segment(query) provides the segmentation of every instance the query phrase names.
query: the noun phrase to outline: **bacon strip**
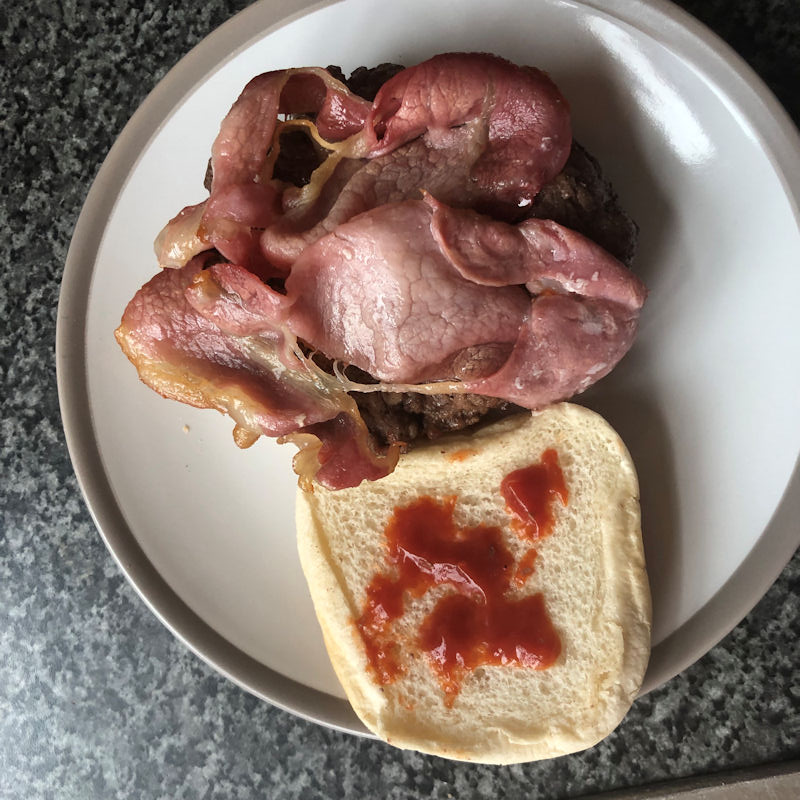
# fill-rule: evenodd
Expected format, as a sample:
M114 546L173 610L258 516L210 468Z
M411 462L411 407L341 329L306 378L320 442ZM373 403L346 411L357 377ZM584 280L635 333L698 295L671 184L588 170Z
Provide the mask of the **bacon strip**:
M304 374L300 362L287 369L283 359L283 336L279 328L263 317L250 335L225 331L218 326L222 314L212 312L205 316L189 301L210 290L218 295L210 304L219 303L222 290L203 269L204 257L200 255L178 270L163 270L138 291L126 309L116 335L117 341L139 372L140 378L163 396L198 407L213 408L230 415L239 426L251 432L278 436L295 430L300 426L326 419L342 410L334 404L321 404L310 377Z
M533 299L528 317L520 330L519 336L506 363L493 375L476 380L464 381L463 391L502 398L528 408L535 409L568 398L583 391L610 372L632 345L638 326L638 312L609 300L557 294L545 294Z
M477 208L511 221L519 216L519 208L529 205L541 186L558 174L570 154L571 132L568 105L551 81L540 71L516 66L500 58L483 54L446 54L400 72L380 88L361 133L364 149L353 143L353 154L363 154L369 159L356 170L349 171L334 204L315 208L315 194L308 203L299 203L261 235L262 250L271 263L289 268L305 247L358 214L385 204L418 198L423 189L448 205Z
M163 267L182 266L201 250L215 248L231 261L247 267L264 278L279 273L260 251L258 230L280 218L283 186L271 178L276 151L276 135L279 114L316 114L316 129L327 141L338 142L362 131L371 104L352 93L322 68L304 68L270 72L256 77L247 85L223 121L212 148L211 160L213 175L210 196L198 214L199 206L186 207L160 234L157 249L164 256L159 260Z
M279 114L316 114L316 126L322 136L332 142L339 141L357 133L362 129L370 104L353 94L323 68L306 68L276 71L257 76L247 85L224 120L212 148L213 177L210 197L202 223L202 236L228 259L265 275L271 272L269 261L265 263L258 244L258 235L252 228L262 228L279 217L281 186L272 181L272 166L276 155L275 136Z
M431 209L423 201L411 201L380 206L347 222L303 251L286 282L287 297L292 303L288 324L296 335L327 356L359 367L380 380L409 384L454 377L453 362L465 349L486 344L514 343L530 303L528 292L518 286L486 287L463 277L456 271L431 234Z
M317 200L295 206L280 220L267 228L261 236L262 250L271 263L289 268L306 247L355 216L385 204L420 198L424 189L445 203L456 206L470 206L481 201L483 194L471 176L471 168L482 153L482 142L476 137L473 126L465 125L451 133L446 144L440 142L433 148L425 136L384 155L368 160L345 159L329 182L335 190Z
M645 286L627 267L602 248L584 236L552 221L535 218L527 219L515 226L493 220L469 210L454 210L427 194L425 201L432 210L431 230L436 242L464 278L485 286L502 286L510 284L524 284L533 295L547 290L574 293L587 297L607 299L637 311L643 306L647 292Z
M213 178L211 192L212 196L221 189L231 185L264 183L271 178L269 154L279 114L316 114L316 126L323 138L332 142L341 141L361 130L371 105L351 92L322 68L303 68L270 72L256 77L249 82L223 121L218 135L212 147Z
M140 379L164 397L202 408L213 408L232 417L235 422L234 437L239 446L250 446L261 434L274 437L293 436L299 432L316 440L327 462L306 461L304 478L309 481L321 467L328 467L316 478L326 486L333 479L336 489L390 473L397 459L396 448L384 454L375 451L354 402L332 376L326 378L295 354L280 324L286 313L285 301L244 269L228 264L203 269L207 256L200 255L180 269L161 271L137 293L125 311L115 337L139 373ZM350 437L344 443L343 429Z
M381 86L365 124L370 156L385 154L422 134L445 135L453 127L480 119L485 132L486 150L473 167L472 174L482 188L490 190L495 199L515 207L529 204L542 186L558 174L566 163L571 145L571 128L568 104L551 80L541 71L528 67L520 67L493 55L474 53L451 53L436 56L414 67L402 71Z
M615 258L583 237L550 221L530 220L513 227L470 211L449 208L429 197L424 200L387 205L358 216L307 248L295 263L285 288L291 305L287 323L294 333L328 356L355 365L381 380L407 384L466 377L456 369L473 350L493 355L480 371L449 390L496 396L532 409L574 395L605 375L631 347L646 291L640 281Z

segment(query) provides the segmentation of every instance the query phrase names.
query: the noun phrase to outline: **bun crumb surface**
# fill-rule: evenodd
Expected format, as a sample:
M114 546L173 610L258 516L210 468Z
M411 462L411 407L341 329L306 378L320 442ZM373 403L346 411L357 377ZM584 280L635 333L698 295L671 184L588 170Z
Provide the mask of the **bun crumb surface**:
M315 485L313 492L298 491L296 518L300 558L333 667L356 713L371 731L392 745L450 758L488 763L516 763L558 756L591 747L619 724L639 691L649 656L651 611L641 535L638 483L634 465L621 439L601 416L580 406L562 402L537 412L520 414L465 435L451 436L408 452L390 476L350 489L329 491ZM561 641L561 652L552 666L542 669L511 665L484 664L464 673L457 695L447 697L426 652L416 646L420 626L439 600L454 589L443 583L417 597L407 597L403 616L393 623L393 638L402 644L402 674L382 686L372 669L357 621L361 617L371 579L386 568L387 548L384 532L394 510L427 495L440 501L455 496L454 521L461 527L485 525L500 527L504 543L518 563L531 546L514 528L499 486L508 473L540 461L544 450L555 448L569 494L567 505L555 504L552 534L535 542L536 555L531 576L508 591L524 596L542 592L547 612Z

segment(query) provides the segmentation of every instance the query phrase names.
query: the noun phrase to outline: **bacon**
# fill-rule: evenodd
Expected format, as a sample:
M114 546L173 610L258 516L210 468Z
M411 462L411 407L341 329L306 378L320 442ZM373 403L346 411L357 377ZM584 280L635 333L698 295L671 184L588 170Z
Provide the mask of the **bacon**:
M501 368L491 376L463 382L462 391L502 398L527 408L536 409L561 400L565 400L583 391L610 372L632 345L638 327L638 309L634 310L609 300L557 294L544 294L532 299L529 316L522 326L509 358Z
M213 145L211 162L213 174L210 196L203 206L202 214L197 213L198 206L186 208L159 236L158 250L165 255L160 261L166 267L182 266L201 250L215 248L228 259L250 269L265 278L280 273L261 253L257 229L265 227L280 216L282 185L272 179L272 170L277 150L275 146L280 114L316 114L316 129L327 141L338 142L362 131L370 104L352 93L323 68L303 68L264 73L250 81L224 119Z
M266 183L271 177L269 155L279 114L316 114L316 126L322 136L329 141L340 141L361 131L371 104L352 94L340 81L333 78L326 70L318 68L305 68L269 72L255 78L249 82L225 118L212 148L213 177L211 195L229 185Z
M326 376L296 355L280 322L286 315L286 300L242 268L227 264L203 268L208 256L198 256L181 269L164 270L143 286L128 305L116 334L118 343L139 372L141 380L163 396L200 408L212 408L230 415L235 422L234 439L241 446L249 446L261 435L276 437L301 434L314 439L323 450L325 463L310 461L304 464L306 481L311 479L319 468L328 466L318 479L326 485L333 479L336 489L389 473L397 460L396 448L384 454L375 451L354 402L332 376ZM348 432L349 440L343 444L343 430Z
M288 269L305 247L356 215L386 203L418 198L423 189L449 205L474 207L510 220L519 216L519 208L529 205L541 186L561 171L570 151L571 135L568 105L551 81L538 70L521 68L497 57L480 54L451 54L436 57L397 74L380 89L367 118L362 136L368 161L347 176L334 203L314 208L315 192L304 191L310 200L299 203L261 235L261 248L268 261ZM362 152L354 143L354 152Z
M385 155L369 160L354 161L348 158L329 182L335 185L335 191L323 199L297 204L278 222L266 229L261 236L262 250L271 263L289 268L307 246L359 214L386 204L420 198L423 190L453 206L470 206L479 201L482 195L470 174L471 168L482 152L482 145L471 126L467 125L453 131L446 144L440 141L434 148L424 136Z
M228 263L218 263L195 275L184 291L186 302L205 319L215 324L223 334L244 337L265 335L277 342L286 336L282 327L289 313L290 303L284 295L275 291L241 267ZM291 354L291 341L282 359L287 369L298 367L297 359Z
M189 249L167 236L161 247L178 255L164 260L168 267L199 252L202 243L264 278L285 274L304 247L357 214L383 204L417 197L423 188L450 205L468 205L512 220L547 181L560 171L570 151L571 135L567 103L545 74L484 54L446 54L400 72L384 85L372 104L351 93L325 70L312 68L265 73L249 82L224 120L212 148L213 177L210 196L195 231L179 231L194 245ZM316 171L309 186L298 192L273 180L272 171L277 153L280 115L315 114L314 124L305 123L311 135L336 153ZM325 191L325 183L333 179L338 186L343 174L346 184L341 194ZM403 153L394 153L420 136L424 141ZM361 156L376 161L359 170Z
M609 372L631 345L647 290L621 263L586 238L549 220L520 219L540 188L561 170L571 149L569 106L545 73L484 54L445 54L402 71L385 83L372 104L353 94L325 70L314 68L269 72L250 81L225 118L212 148L210 198L177 214L161 233L155 247L163 270L137 293L124 313L116 338L144 382L166 397L231 415L237 444L247 447L263 434L299 445L294 467L306 487L312 479L333 490L384 476L395 467L398 445L382 451L372 439L349 391L487 395L531 408L573 396ZM273 176L284 130L302 129L329 154L303 187L287 185ZM362 368L374 382L354 384L341 365ZM333 372L324 372L307 352L321 352Z
M484 287L461 276L443 253L430 232L432 210L421 200L397 204L384 205L352 219L304 250L293 266L286 284L287 297L292 303L289 325L295 334L327 356L359 367L380 380L402 383L416 383L453 377L453 360L468 347L515 341L529 304L529 294L520 286Z
M467 377L464 355L474 351L493 354L496 372L487 376L486 364L453 390L495 396L533 409L573 395L606 374L631 347L646 289L618 260L583 237L550 221L530 220L514 227L467 210L451 209L430 197L423 200L387 205L358 216L307 248L294 265L285 286L291 306L287 323L295 334L331 358L354 364L380 380L408 384Z
M431 229L436 242L464 278L486 286L502 286L510 284L524 284L533 295L550 290L606 299L638 311L646 299L647 291L643 283L623 264L598 245L580 234L550 220L530 218L513 227L468 210L454 210L427 194L425 199L432 212Z
M339 141L361 130L370 104L352 94L325 70L316 68L268 72L253 79L245 88L224 120L212 148L213 177L208 205L202 221L202 236L231 261L249 268L264 277L281 273L261 253L258 233L252 228L262 228L279 217L281 205L281 186L272 180L272 168L277 151L275 140L278 115L316 113L316 125L321 134L331 141Z
M283 358L284 337L279 327L266 318L259 321L257 330L245 336L220 328L218 324L223 315L218 312L205 315L198 310L198 297L206 292L216 296L208 302L211 307L220 302L224 289L214 282L211 273L203 271L204 257L200 255L179 270L164 270L139 290L126 309L116 333L117 341L139 372L140 378L163 396L203 408L214 408L231 416L240 427L252 433L276 436L290 432L303 425L326 419L342 410L333 404L328 407L320 403L312 377L307 375L298 361L287 368Z
M392 445L382 453L376 448L362 419L349 413L341 413L332 419L308 426L297 432L280 438L280 442L292 442L300 448L293 462L293 468L301 478L301 485L311 489L310 477L323 486L333 490L356 486L365 480L377 480L393 471L399 456L399 445Z
M206 200L198 204L185 207L175 217L171 219L158 235L153 246L161 268L179 268L183 266L196 255L210 249L211 245L199 236L198 232L205 209Z
M541 71L528 67L520 67L496 56L476 53L451 53L436 56L416 66L402 71L385 83L378 92L365 125L370 156L385 154L424 133L430 136L446 135L452 127L479 120L484 131L486 150L472 168L472 177L498 201L516 207L530 204L541 187L561 171L569 155L571 144L571 128L568 104L551 80Z

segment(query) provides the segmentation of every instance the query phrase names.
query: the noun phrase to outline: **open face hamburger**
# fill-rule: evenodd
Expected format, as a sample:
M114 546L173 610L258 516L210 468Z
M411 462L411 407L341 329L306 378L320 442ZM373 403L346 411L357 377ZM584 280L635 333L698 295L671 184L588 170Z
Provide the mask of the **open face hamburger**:
M167 224L155 243L161 270L129 303L115 336L144 382L166 397L225 412L235 420L234 440L245 448L263 434L298 444L297 536L300 558L333 666L357 714L374 733L393 744L451 758L504 763L556 756L591 746L618 725L641 685L649 651L650 605L642 546L636 472L624 444L599 415L564 401L608 374L632 345L646 289L630 270L637 232L592 157L572 139L568 104L546 74L490 55L453 53L405 69L389 63L345 77L335 67L282 70L258 76L247 85L220 127L206 175L207 199L184 209Z

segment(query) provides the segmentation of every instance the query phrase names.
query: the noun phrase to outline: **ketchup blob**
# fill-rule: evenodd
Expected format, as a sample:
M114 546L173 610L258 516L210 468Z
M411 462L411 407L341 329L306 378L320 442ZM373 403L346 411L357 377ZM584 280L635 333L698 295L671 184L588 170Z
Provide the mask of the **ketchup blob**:
M553 501L558 497L564 507L568 503L568 492L559 463L557 452L551 448L542 453L541 462L515 471L506 476L501 483L501 492L506 501L507 510L513 516L512 527L532 541L543 538L551 533L554 520L552 508Z

